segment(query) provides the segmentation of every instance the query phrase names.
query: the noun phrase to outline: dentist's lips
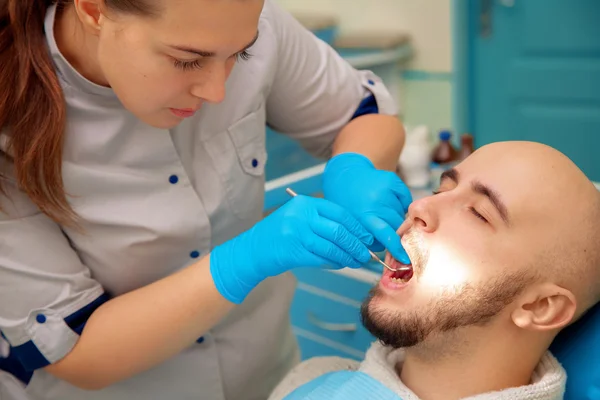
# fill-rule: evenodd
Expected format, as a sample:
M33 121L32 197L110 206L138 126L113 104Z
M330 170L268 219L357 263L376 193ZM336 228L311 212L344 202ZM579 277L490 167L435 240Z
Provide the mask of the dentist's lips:
M170 108L170 111L176 116L182 118L187 118L191 117L197 112L199 108L191 109L178 109Z

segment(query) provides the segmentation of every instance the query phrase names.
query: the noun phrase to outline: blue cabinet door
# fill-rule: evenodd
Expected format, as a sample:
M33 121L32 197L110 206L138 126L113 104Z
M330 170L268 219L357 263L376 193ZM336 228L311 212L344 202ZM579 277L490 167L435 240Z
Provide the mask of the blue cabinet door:
M546 143L566 154L593 180L600 181L600 0L469 0L469 96L468 125L474 134L477 146L504 140L529 140Z

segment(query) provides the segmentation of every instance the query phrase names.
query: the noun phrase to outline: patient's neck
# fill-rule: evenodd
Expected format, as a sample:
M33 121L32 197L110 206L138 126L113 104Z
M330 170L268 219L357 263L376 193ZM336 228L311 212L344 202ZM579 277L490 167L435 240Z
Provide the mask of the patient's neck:
M466 328L458 332L428 338L426 342L412 348L406 349L406 357L399 373L402 382L422 400L452 400L529 384L533 372L545 350L544 345L530 337L524 337L515 332L505 332L501 335L492 335L492 330L481 328Z

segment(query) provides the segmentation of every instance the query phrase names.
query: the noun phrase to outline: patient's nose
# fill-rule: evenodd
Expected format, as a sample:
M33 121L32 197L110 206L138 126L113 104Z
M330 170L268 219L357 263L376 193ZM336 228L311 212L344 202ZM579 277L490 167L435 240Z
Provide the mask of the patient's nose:
M437 228L439 220L432 206L432 196L414 201L410 206L408 212L408 217L412 222L412 227L428 232L434 232Z

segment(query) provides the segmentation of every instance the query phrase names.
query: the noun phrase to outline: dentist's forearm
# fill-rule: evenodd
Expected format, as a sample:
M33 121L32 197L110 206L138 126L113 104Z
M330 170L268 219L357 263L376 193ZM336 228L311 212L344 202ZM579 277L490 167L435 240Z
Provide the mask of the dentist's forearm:
M65 358L45 368L48 372L80 388L88 390L99 390L151 368L174 356L191 345L218 322L233 308L233 304L229 302L217 291L210 272L210 256L206 256L198 262L170 276L141 288L112 299L97 309L90 317L79 340L73 349Z
M369 114L357 118L353 120L344 127L336 139L333 146L333 156L343 153L356 153L364 155L372 161L376 168L392 171L395 171L399 157L405 142L405 135L404 128L397 116L393 116L376 114Z

